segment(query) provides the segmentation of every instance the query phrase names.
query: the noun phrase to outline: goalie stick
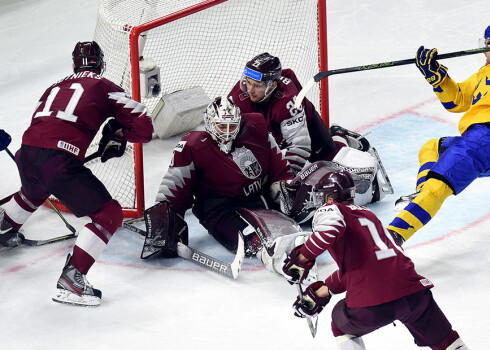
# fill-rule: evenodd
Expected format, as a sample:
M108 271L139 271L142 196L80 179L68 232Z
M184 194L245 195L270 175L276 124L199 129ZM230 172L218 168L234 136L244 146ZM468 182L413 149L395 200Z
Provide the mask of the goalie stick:
M315 338L317 331L318 320L318 316L313 317L309 316L311 317L305 316L306 320L310 330L312 337ZM302 288L300 283L296 283L298 294L302 303L305 304Z
M232 263L228 263L220 260L197 250L180 242L177 243L177 253L180 257L193 262L200 266L212 271L233 279L237 278L241 268L245 255L244 242L242 236L239 235L238 245L236 254ZM130 222L142 221L142 218L138 218L124 223L123 226L127 229L137 233L145 238L148 233L144 230L134 226Z
M407 59L380 63L376 63L368 65L345 68L333 70L322 71L313 76L300 91L297 96L295 102L295 108L299 108L309 90L317 83L331 75L354 72L377 69L412 64L416 62L415 58ZM482 53L490 51L490 47L481 48L459 51L438 55L436 59L445 59Z

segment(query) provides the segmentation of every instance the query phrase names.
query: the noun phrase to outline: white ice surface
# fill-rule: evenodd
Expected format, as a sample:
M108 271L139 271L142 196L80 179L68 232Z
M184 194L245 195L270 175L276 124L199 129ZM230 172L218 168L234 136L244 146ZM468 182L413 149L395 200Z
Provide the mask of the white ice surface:
M330 310L339 297L335 297L320 316L318 336L312 339L305 321L292 316L291 306L296 294L295 288L262 268L256 259L246 260L243 271L235 282L179 259L142 261L139 257L142 242L134 233L120 229L87 276L103 293L102 306L94 309L72 307L51 302L63 263L74 242L68 241L36 248L22 247L0 254L0 349L131 349L159 347L185 349L335 349L335 343L330 330ZM415 66L411 65L334 76L330 77L330 99L331 121L361 132L370 132L369 139L378 149L396 192L371 207L387 225L394 217L393 202L399 196L413 191L418 164L417 151L427 139L456 134L459 115L452 115L444 110ZM334 69L411 58L419 46L436 47L443 53L473 48L488 25L489 1L424 0L372 0L327 1L329 68ZM2 52L0 56L0 127L10 133L13 140L9 150L16 151L38 99L48 86L71 72L71 52L76 42L93 39L98 0L0 0L0 31ZM490 311L487 301L490 290L488 239L490 219L488 203L490 184L488 179L477 179L463 194L448 199L436 217L406 244L406 251L413 259L419 272L434 281L434 297L470 349L488 349L486 337ZM144 146L145 185L146 207L152 205L162 176L170 161L171 152L179 137L164 140L155 140ZM401 323L394 327L389 325L363 338L368 349L416 349L411 336ZM41 207L24 226L28 238L46 238L68 232L59 218L51 209ZM221 247L188 214L191 230L191 244L219 258L232 260L231 254ZM476 71L484 62L483 54L442 61L453 78L460 81ZM4 151L0 155L1 172L0 197L16 191L20 184L14 163ZM328 256L322 256L320 271L325 277L335 268ZM66 214L67 220L79 230L87 220Z

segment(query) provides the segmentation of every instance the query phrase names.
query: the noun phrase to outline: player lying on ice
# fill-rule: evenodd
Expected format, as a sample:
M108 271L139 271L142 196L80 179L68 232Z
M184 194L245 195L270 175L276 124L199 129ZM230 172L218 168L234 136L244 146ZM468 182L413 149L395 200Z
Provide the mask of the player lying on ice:
M52 194L77 217L87 216L92 220L80 230L72 253L68 256L57 285L58 292L53 299L57 302L90 306L99 306L102 293L87 281L86 275L117 229L122 224L123 216L121 205L113 199L103 184L84 164L85 154L89 145L103 123L110 119L103 129L103 134L99 147L102 163L113 157L122 157L127 142L147 142L151 140L153 127L145 106L133 100L124 93L123 89L101 76L104 70L104 55L98 44L93 42L77 42L72 55L74 73L50 86L39 100L30 125L23 135L21 147L15 156L22 187L0 211L0 246L16 246L22 243L24 237L19 231L22 226L37 209Z
M265 249L261 249L264 242L269 243L279 236L289 236L281 244L282 253L270 250L271 254L281 255L287 250L291 250L297 237L303 243L305 235L297 224L279 211L272 208L285 210L281 202L289 194L286 190L281 197L281 182L291 181L293 177L288 161L283 157L274 139L268 132L267 127L262 115L255 113L242 114L232 101L225 98L218 97L208 106L204 116L205 131L192 131L185 134L175 148L171 164L163 178L156 198L157 204L149 209L151 222L158 222L160 235L151 240L145 240L145 246L142 253L142 259L160 251L166 257L175 256L177 242L188 243L187 225L183 219L186 211L190 208L199 221L220 244L232 251L237 250L239 235L244 238L246 254L250 256L256 254L270 270L275 271ZM260 221L279 223L278 230L266 233ZM264 234L261 241L256 230Z
M387 228L393 231L399 242L404 242L425 225L434 217L444 202L449 196L459 194L477 178L490 176L490 52L485 52L486 61L484 66L476 73L460 83L456 83L447 73L447 68L437 63L437 49L426 49L422 46L417 50L416 61L417 66L427 80L433 87L434 92L448 111L457 113L465 112L461 118L458 126L461 136L452 136L429 140L422 147L419 153L419 159L420 165L416 187L417 192L407 196L402 196L396 203L397 210L402 210ZM484 37L480 39L480 47L487 47L490 43L490 26L484 31Z
M312 226L313 234L305 243L294 248L284 262L283 272L290 277L291 282L300 282L307 277L318 256L328 250L339 268L324 281L313 282L304 292L302 301L299 296L293 306L297 317L316 317L329 302L332 295L346 292L346 296L333 307L331 327L339 350L361 350L366 348L361 337L397 320L403 323L413 336L417 345L421 347L426 346L438 350L464 350L468 349L434 300L430 289L434 286L431 282L416 272L413 264L373 212L363 206L358 206L353 203L355 192L353 179L348 172L333 169L322 177L322 182L318 184L313 192L316 204L320 206L313 217Z
M249 60L245 65L242 77L235 85L229 95L243 113L261 113L266 121L268 129L275 139L284 156L289 162L293 172L297 174L310 164L320 160L337 162L352 174L359 175L355 178L357 195L356 204L363 205L381 200L386 192L393 193L389 180L382 166L380 158L365 137L336 125L328 129L313 105L307 98L303 100L301 108L297 109L293 105L297 95L301 89L301 85L292 69L283 69L279 58L264 52Z

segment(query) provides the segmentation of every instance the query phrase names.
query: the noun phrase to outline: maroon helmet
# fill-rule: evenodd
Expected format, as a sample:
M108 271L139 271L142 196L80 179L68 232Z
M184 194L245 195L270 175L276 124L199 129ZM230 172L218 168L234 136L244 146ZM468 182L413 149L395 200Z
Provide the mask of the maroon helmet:
M272 83L280 78L282 71L282 67L279 58L271 55L266 52L256 56L246 63L242 77L240 81L240 87L242 91L247 92L246 82L248 78L261 82L265 82L265 86L266 90L264 100L274 90Z
M104 56L103 52L100 47L94 40L90 42L78 42L75 47L72 54L74 72L77 73L79 70L84 69L90 70L98 74L102 74L105 67Z
M278 57L273 56L266 52L256 56L246 63L244 71L244 75L248 77L257 81L271 81L278 80L281 75L282 71L282 67L280 61Z
M333 163L326 161L317 161L305 168L292 180L291 185L297 188L296 196L291 210L291 214L298 223L304 223L313 217L315 210L325 203L327 195L331 195L336 202L350 201L354 199L355 193L355 186L354 181L350 173L339 168Z

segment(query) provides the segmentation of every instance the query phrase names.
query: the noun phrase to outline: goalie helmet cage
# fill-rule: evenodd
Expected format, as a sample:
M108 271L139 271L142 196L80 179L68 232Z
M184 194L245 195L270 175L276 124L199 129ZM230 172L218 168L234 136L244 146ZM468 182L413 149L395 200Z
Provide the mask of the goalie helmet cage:
M283 68L292 68L301 82L306 82L319 71L327 70L326 9L326 0L209 0L205 1L187 0L172 1L150 0L102 0L99 9L94 39L102 48L106 65L104 76L132 94L135 100L145 103L151 114L163 95L199 85L211 100L218 96L227 95L234 85L241 77L246 62L260 53L267 52L280 58ZM110 160L102 166L98 160L86 164L106 186L115 199L122 205L126 217L142 216L144 208L142 145L128 143L128 151L124 157ZM141 92L140 69L143 63L154 62L159 69L161 90L158 96L150 97ZM326 79L311 90L308 96L328 126L328 84ZM89 150L88 154L98 149L95 141Z

